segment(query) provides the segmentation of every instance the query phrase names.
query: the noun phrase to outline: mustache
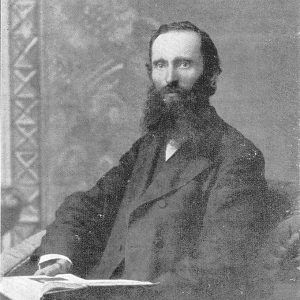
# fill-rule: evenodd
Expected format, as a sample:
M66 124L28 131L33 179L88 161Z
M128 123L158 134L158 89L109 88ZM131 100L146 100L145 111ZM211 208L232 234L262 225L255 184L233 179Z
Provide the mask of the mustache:
M179 88L175 88L166 86L167 87L165 87L161 89L160 88L160 92L161 94L174 93L179 93L183 92L183 89Z
M164 87L159 90L159 92L162 96L168 94L172 93L176 93L182 95L188 94L187 93L188 91L184 89L179 87L180 86L168 85Z

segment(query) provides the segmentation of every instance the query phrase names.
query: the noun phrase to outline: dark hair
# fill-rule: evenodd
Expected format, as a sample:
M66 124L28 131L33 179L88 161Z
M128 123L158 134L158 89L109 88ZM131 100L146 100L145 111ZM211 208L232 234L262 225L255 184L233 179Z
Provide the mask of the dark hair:
M152 36L149 43L149 63L146 64L147 69L149 74L151 74L152 68L152 46L155 40L159 35L172 31L191 31L195 32L200 36L201 42L200 52L203 58L203 75L202 73L203 81L203 89L205 93L208 97L213 95L216 90L216 80L218 76L222 71L220 65L220 61L217 50L213 42L207 33L201 30L195 25L188 21L182 21L180 22L174 22L169 24L165 24L161 25L158 29Z

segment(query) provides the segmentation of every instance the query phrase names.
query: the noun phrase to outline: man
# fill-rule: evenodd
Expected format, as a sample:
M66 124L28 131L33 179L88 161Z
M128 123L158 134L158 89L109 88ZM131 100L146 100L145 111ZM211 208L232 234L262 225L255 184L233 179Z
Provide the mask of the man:
M119 164L102 177L91 190L70 195L57 211L56 219L48 228L39 250L41 254L39 274L53 275L70 271L81 276L93 278L122 278L160 282L155 295L167 299L199 299L200 295L220 299L243 296L251 282L249 270L263 227L261 221L264 216L266 182L264 176L264 160L260 151L236 130L224 122L209 103L209 97L216 92L216 80L221 71L217 49L208 35L189 22L180 22L161 26L150 41L148 71L152 85L149 90L143 122L145 133L120 160Z

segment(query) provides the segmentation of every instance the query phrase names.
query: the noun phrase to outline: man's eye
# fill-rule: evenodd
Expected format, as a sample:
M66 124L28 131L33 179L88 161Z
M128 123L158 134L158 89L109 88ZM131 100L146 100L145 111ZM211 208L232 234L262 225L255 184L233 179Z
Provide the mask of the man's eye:
M181 63L180 61L179 67L182 68L189 68L191 64L189 61L182 61Z
M162 62L159 62L155 64L154 67L160 69L164 67L166 65Z

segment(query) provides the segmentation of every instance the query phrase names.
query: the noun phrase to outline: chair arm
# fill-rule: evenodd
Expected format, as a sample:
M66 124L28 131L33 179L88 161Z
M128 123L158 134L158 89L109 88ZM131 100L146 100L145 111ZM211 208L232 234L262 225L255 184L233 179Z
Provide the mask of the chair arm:
M26 239L19 244L11 248L6 250L1 253L1 276L6 275L13 271L13 270L17 268L30 258L30 256L34 251L40 245L42 237L43 237L46 231L42 230Z

